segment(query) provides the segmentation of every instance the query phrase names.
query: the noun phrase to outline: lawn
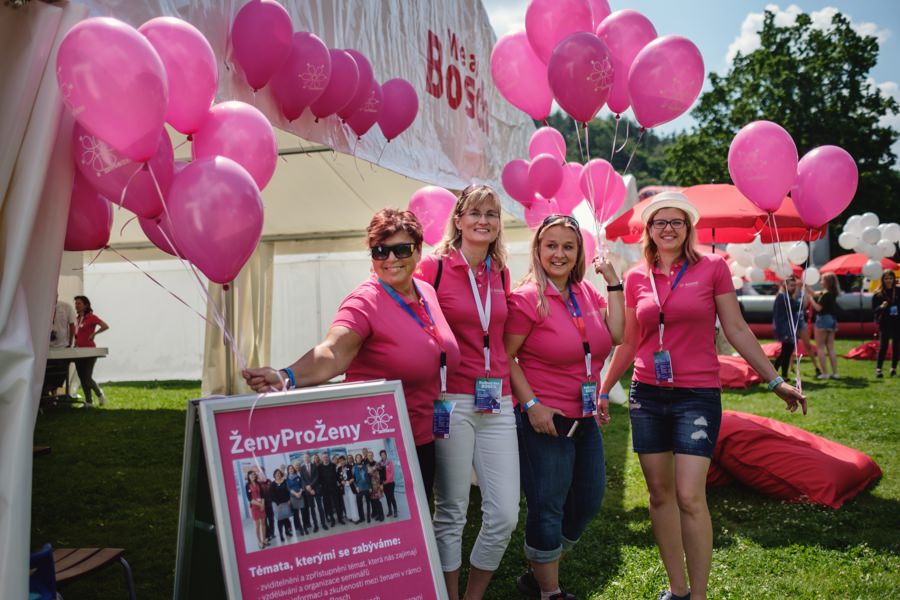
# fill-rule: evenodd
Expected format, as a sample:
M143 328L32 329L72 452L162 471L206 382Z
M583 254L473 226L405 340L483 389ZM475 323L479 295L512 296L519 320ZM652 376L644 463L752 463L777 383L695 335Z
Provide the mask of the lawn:
M839 510L777 502L739 486L711 489L708 494L716 539L710 588L712 598L820 598L865 599L892 596L900 586L900 485L898 481L900 434L896 404L900 398L900 378L875 380L872 362L841 360L842 381L816 382L808 360L804 366L805 389L810 399L810 413L805 417L785 412L782 403L763 387L723 394L725 408L773 417L863 451L875 459L884 471L884 479ZM91 411L66 407L46 408L36 421L35 444L52 446L52 454L34 459L32 548L49 541L55 546L123 546L133 568L139 598L152 600L172 597L185 410L186 400L199 396L199 382L169 381L165 382L110 383L103 386L110 404ZM601 512L561 567L561 581L581 599L651 599L665 586L665 575L658 559L649 522L646 492L636 457L631 453L627 409L614 405L611 423L604 431L609 484ZM63 589L66 600L122 598L125 591L120 569L114 567ZM526 565L522 554L523 532L518 527L487 596L497 600L516 599L515 578ZM474 487L463 553L467 556L477 532L481 501ZM841 341L837 349L843 353L854 343Z

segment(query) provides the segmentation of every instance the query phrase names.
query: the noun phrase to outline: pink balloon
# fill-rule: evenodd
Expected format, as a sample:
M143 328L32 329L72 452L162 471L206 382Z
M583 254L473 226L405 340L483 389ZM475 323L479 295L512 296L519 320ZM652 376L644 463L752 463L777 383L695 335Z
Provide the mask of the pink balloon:
M549 58L556 47L563 39L576 32L593 32L593 21L592 8L588 0L531 0L526 10L525 27L528 40L538 58L549 66Z
M602 223L609 220L617 212L624 202L626 191L623 179L614 169L610 163L602 159L593 159L584 166L580 179L580 187L585 196L594 209L596 218Z
M352 114L348 117L346 121L349 127L357 134L358 138L366 134L377 121L379 115L383 104L383 95L381 86L377 81L373 79L370 87L368 99Z
M338 116L344 121L369 99L374 78L372 67L369 61L365 55L358 51L353 49L344 50L354 59L358 69L358 81L356 89L350 101L343 107L337 111Z
M224 156L236 161L250 173L260 190L264 189L275 171L278 151L273 128L263 113L254 107L239 101L228 101L216 105L209 111L208 116L200 130L193 137L192 153L194 159L218 156Z
M858 182L858 169L853 157L842 148L831 145L816 147L806 154L798 163L797 179L791 195L800 217L804 223L813 228L820 227L843 212L849 205L855 194Z
M355 94L359 78L359 70L355 60L347 51L336 49L329 49L331 64L331 76L324 91L310 106L310 110L315 116L317 120L332 115L349 103Z
M380 128L388 142L395 138L408 128L414 121L418 111L418 97L412 85L407 81L401 78L395 78L382 83L383 103L377 121Z
M550 154L540 154L532 160L528 170L528 179L529 187L532 193L537 193L546 198L552 198L557 192L562 184L563 172L559 159Z
M519 32L501 37L493 48L490 59L491 73L494 82L503 97L512 105L536 120L544 120L550 114L553 96L548 83L546 66L533 51L524 32Z
M293 34L291 48L287 58L273 76L271 80L272 92L281 109L282 114L290 121L299 118L305 109L323 94L331 77L331 57L328 48L320 38L309 32L298 32Z
M596 240L593 234L585 227L580 227L583 239L585 255L585 262L589 269L591 264L596 254Z
M565 162L566 153L567 149L565 140L561 133L552 127L546 126L537 129L530 139L529 146L529 156L533 159L540 154L549 154L555 157L561 162Z
M792 188L797 176L798 154L795 143L789 133L779 125L769 121L755 121L743 127L733 139L729 148L728 159L729 172L738 190L759 208L768 212L774 212L779 208L784 197Z
M77 24L67 33L59 47L57 61L57 82L65 103L77 121L89 131L105 141L128 158L142 162L152 157L158 146L159 135L165 121L168 99L168 87L163 64L150 42L136 30L123 22L110 18L98 17L84 20Z
M515 159L507 163L504 168L501 175L501 179L503 187L507 194L526 208L530 207L534 200L534 196L529 183L529 162L522 159Z
M64 246L65 251L78 251L97 250L106 246L109 241L113 217L112 206L109 201L97 192L84 177L80 172L76 171L71 195Z
M456 202L456 196L446 189L434 186L426 186L414 192L409 203L409 210L416 215L423 227L424 241L428 244L433 246L442 239L444 231Z
M197 159L182 170L174 179L167 202L174 242L183 255L215 283L226 284L236 277L258 244L263 226L263 207L259 191L251 175L236 162L223 156Z
M138 220L141 228L148 239L159 249L171 255L176 256L180 254L169 242L174 243L174 236L169 225L168 217L162 215L158 219L146 219L139 216Z
M607 1L608 0L589 0L589 4L592 12L592 24L591 31L595 31L598 26L605 18L611 14L611 10Z
M148 168L123 156L98 137L91 134L77 122L73 130L73 158L77 168L87 181L99 192L107 198L140 216L151 218L159 215L163 208L163 199L169 188L173 175L173 147L168 135L163 129L158 135L158 145L155 153L148 162ZM126 191L123 201L122 191Z
M157 17L145 23L137 30L146 37L158 54L164 66L168 85L168 103L165 117L167 122L180 132L189 135L195 132L200 126L214 100L218 84L218 74L215 54L207 40L199 30L185 21L171 17Z
M257 91L266 85L288 56L292 43L293 27L290 16L282 5L273 0L252 0L241 8L235 17L231 32L231 41L236 62L240 65L250 86Z
M555 98L560 107L577 121L588 122L594 117L606 101L613 83L614 71L608 48L595 34L586 32L579 32L571 35L563 40L554 50L548 62L548 79Z
M572 212L583 199L584 195L581 190L580 183L581 174L583 170L583 165L575 162L570 162L562 166L563 176L562 183L559 190L555 196L561 214L571 214Z
M642 48L657 37L657 33L650 20L638 11L627 9L610 14L596 29L597 36L606 44L609 49L615 73L614 79L607 103L611 111L617 114L624 112L631 104L628 87L628 73L634 59Z
M528 227L533 230L539 226L547 216L559 213L558 204L554 199L535 198L534 202L525 211L525 220Z
M689 40L681 36L667 35L650 42L635 57L628 75L628 87L633 113L642 127L649 128L671 121L685 112L698 97L704 81L704 64L699 49Z

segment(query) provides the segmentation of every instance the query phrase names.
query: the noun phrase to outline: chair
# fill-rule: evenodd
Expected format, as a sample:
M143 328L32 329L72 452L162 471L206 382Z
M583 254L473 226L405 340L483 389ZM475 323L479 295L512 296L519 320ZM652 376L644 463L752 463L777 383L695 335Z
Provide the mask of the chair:
M63 597L56 590L56 586L79 579L103 568L114 562L119 562L124 569L127 587L130 600L136 599L131 568L124 556L124 548L65 548L52 550L48 543L42 549L31 555L32 572L30 582L30 591L40 593L40 600L51 600Z
M41 549L31 554L30 563L29 590L30 594L29 598L43 600L55 600L57 597L55 571L52 548L49 544L45 544Z

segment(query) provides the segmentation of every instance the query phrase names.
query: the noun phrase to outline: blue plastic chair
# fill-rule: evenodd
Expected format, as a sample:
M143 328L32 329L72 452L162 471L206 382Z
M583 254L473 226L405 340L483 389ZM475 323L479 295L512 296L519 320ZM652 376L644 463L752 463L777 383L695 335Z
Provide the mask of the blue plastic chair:
M39 550L30 555L30 567L31 571L29 579L29 599L54 600L57 598L55 570L52 546L48 543Z

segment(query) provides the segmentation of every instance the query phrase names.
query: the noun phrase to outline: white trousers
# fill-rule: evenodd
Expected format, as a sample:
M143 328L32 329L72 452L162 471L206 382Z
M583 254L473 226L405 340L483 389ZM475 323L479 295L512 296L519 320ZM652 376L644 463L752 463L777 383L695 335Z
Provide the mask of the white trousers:
M493 571L498 568L518 519L520 492L518 443L512 401L508 395L501 399L501 414L485 414L474 412L474 395L448 394L447 399L456 403L451 418L450 438L436 440L436 460L434 529L443 571L454 571L461 567L462 536L466 521L472 480L471 475L474 466L482 497L482 511L481 528L470 556L470 565L482 570Z

